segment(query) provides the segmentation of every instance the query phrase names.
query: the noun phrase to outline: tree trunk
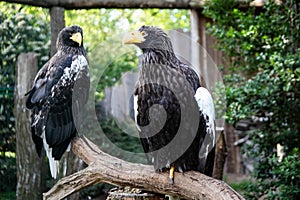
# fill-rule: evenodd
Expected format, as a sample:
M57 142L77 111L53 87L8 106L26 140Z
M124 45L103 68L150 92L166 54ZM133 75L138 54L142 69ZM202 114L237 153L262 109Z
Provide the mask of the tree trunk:
M226 158L227 156L227 149L225 140L224 131L222 130L218 135L216 146L215 164L214 165L213 178L217 179L222 180L223 176L224 167Z
M225 138L228 145L227 146L227 161L225 167L225 172L230 173L240 173L238 169L239 169L239 165L238 158L240 155L238 149L238 147L234 145L235 141L239 140L234 132L234 130L233 126L227 123L225 125Z
M64 8L62 7L51 7L50 10L50 19L51 37L51 56L53 56L56 52L57 51L56 46L56 42L58 35L58 34L65 26L64 12Z
M244 198L234 191L232 188L222 181L206 176L198 172L190 171L183 173L179 173L175 172L175 182L173 185L169 183L168 177L168 173L155 173L153 167L153 166L131 163L111 156L103 152L94 144L86 138L76 138L73 142L72 150L76 155L89 165L88 167L81 171L75 173L58 181L56 185L51 190L44 194L44 200L57 200L62 199L71 194L83 188L102 182L106 182L114 185L123 186L128 186L138 188L147 191L181 197L187 199L209 199L220 200L218 199L229 200L234 199L239 200Z
M45 189L45 175L44 177L46 167L45 162L44 155L41 159L38 156L35 149L35 146L31 138L30 111L26 109L25 104L26 100L25 93L31 88L33 80L37 71L37 56L33 53L29 53L25 54L21 54L18 58L18 62L16 68L16 72L15 101L16 130L16 150L17 172L17 188L16 195L18 200L28 199L33 200L41 199L42 193Z

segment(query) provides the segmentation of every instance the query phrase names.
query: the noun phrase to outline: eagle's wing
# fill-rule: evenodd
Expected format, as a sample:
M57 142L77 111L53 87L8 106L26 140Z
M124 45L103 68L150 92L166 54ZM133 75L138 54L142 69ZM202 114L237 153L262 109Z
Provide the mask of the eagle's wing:
M203 87L199 87L196 92L195 96L201 115L204 119L206 124L206 134L199 151L199 167L200 171L207 172L208 169L208 174L212 173L213 164L214 160L214 152L216 141L215 119L215 113L213 99L210 93L207 89Z
M198 158L199 159L198 166L198 170L203 173L210 176L212 175L214 162L215 150L216 139L215 118L215 112L213 99L209 91L205 88L200 86L200 76L196 70L192 66L183 64L181 68L186 77L188 82L195 92L194 96L198 106L200 115L200 120L204 122L204 130L205 134L203 139L203 137L200 138ZM203 127L198 127L201 129Z
M48 69L50 61L48 61L39 71L36 76L34 82L32 89L25 94L26 97L28 95L26 103L26 107L29 109L32 109L41 99L45 97L45 87L47 82L47 78L46 76Z
M59 159L67 147L70 142L71 137L75 134L75 124L74 120L78 120L80 114L83 106L85 104L87 99L89 86L88 65L87 61L84 56L75 55L66 57L56 64L55 68L49 77L49 82L46 87L47 99L46 104L49 108L49 110L46 122L47 123L46 136L47 142L51 148L53 146L53 158ZM51 69L49 69L50 73Z
M88 63L84 56L80 55L65 55L63 56L54 56L47 65L44 66L37 75L32 90L28 92L28 98L26 104L27 108L33 109L32 118L32 137L34 142L35 142L38 154L40 154L43 144L48 156L49 160L59 160L67 148L72 138L76 133L74 119L81 111L83 106L87 99L88 95L89 84ZM56 174L56 171L51 170L52 174ZM72 109L72 104L75 104L74 109ZM73 92L78 95L73 96Z

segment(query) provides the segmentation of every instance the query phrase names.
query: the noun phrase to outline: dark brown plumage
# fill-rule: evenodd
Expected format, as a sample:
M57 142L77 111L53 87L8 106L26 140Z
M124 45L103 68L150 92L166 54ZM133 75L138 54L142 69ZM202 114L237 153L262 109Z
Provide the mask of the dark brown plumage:
M175 54L169 37L162 29L151 26L142 26L139 30L131 32L125 36L123 42L129 44L134 44L140 48L143 53L140 59L140 70L135 92L135 118L139 131L144 150L149 160L154 166L156 171L162 171L169 169L182 172L189 170L197 170L207 175L211 176L213 171L215 140L214 109L212 98L208 91L204 88L200 86L199 76L192 68L178 59Z

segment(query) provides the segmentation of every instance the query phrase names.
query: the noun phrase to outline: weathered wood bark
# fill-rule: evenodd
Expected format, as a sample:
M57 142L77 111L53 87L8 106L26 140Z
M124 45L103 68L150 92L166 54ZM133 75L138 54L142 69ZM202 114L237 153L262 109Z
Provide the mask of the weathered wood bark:
M51 7L50 10L50 19L51 37L51 56L53 56L56 52L57 51L56 46L56 42L58 35L59 31L63 29L65 27L64 10L66 10L62 7Z
M84 168L82 166L82 161L71 151L67 153L67 157L65 158L67 163L67 168L66 175L70 175ZM79 200L80 198L80 193L78 192L76 192L68 196L67 200ZM63 163L61 167L62 168L64 168Z
M171 185L168 180L168 173L154 173L153 166L131 163L122 160L111 156L103 152L94 144L86 138L78 138L73 141L72 151L80 158L89 165L88 167L83 170L61 179L57 183L51 190L44 194L44 199L51 200L63 199L65 197L85 187L101 182L105 182L116 185L123 186L130 186L139 188L145 190L163 194L169 194L189 199L212 199L216 200L221 199L227 200L234 199L244 199L224 182L204 175L200 173L192 171L181 173L175 173L175 184Z
M201 37L203 37L201 34L203 30L201 29L203 28L200 23L201 17L201 11L198 9L191 9L190 12L190 19L191 39L191 43L196 42L200 45L196 46L197 45L192 46L191 50L191 60L193 64L197 67L199 71L204 72L205 67L207 70L207 65L205 65L203 57L206 56L206 52L203 52L203 50L200 41L201 43ZM200 81L201 86L207 88L208 88L207 79L207 78L206 74L201 74Z
M222 72L218 70L217 66L227 66L227 62L225 57L222 52L215 48L217 41L214 37L209 34L207 30L207 23L213 23L212 20L204 16L201 9L192 9L190 13L191 21L191 37L192 41L196 41L199 43L199 47L195 47L191 50L193 54L192 55L192 59L193 63L198 63L194 66L198 66L201 73L201 82L202 86L207 88L210 90L214 90L216 86L216 83L220 83L224 81L221 75Z
M225 138L227 143L228 153L227 158L227 162L225 167L225 171L228 173L240 173L239 170L239 164L240 166L239 160L240 154L239 156L239 151L238 147L234 145L234 142L238 140L237 136L234 132L234 130L233 126L227 123L225 125Z
M45 185L44 173L45 173L44 169L46 169L45 159L40 159L37 154L33 142L31 138L30 121L30 111L26 109L25 104L26 100L25 93L31 88L33 80L37 71L37 56L33 53L29 53L25 54L21 54L18 58L18 62L16 68L15 104L16 128L16 147L17 169L17 184L16 195L18 200L29 199L34 200L41 199L42 192L45 191Z
M188 0L190 1L182 0L150 0L152 1L146 0L88 0L90 1L82 0L45 0L41 1L33 0L5 0L8 2L18 3L30 5L50 8L51 7L63 7L66 9L79 9L84 8L88 9L95 8L148 8L186 8L184 9L193 8L199 8L203 4L204 0Z
M221 134L220 132L217 139L216 148L215 163L214 167L213 178L217 179L222 180L223 176L223 174L225 162L227 155L227 149L225 140L224 131L221 131Z

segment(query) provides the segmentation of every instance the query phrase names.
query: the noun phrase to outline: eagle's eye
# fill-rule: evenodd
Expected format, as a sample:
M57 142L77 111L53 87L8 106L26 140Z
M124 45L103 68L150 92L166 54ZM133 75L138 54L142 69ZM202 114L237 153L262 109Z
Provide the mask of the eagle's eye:
M147 36L147 33L144 31L142 31L141 34L143 36Z

